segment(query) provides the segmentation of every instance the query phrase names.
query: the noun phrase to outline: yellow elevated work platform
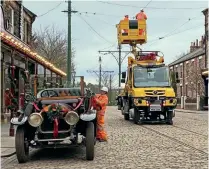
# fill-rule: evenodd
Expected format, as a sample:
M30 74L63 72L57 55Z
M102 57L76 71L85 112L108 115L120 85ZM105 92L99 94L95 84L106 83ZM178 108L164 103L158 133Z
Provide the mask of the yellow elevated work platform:
M119 24L117 25L118 39L118 44L131 44L129 45L135 44L139 44L141 45L146 43L147 41L147 35L146 24L146 20L121 20Z

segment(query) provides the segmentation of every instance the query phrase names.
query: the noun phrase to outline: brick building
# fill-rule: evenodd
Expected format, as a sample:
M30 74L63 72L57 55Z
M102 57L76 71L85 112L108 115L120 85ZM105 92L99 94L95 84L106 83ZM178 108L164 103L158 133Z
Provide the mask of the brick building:
M197 95L201 96L203 98L205 107L207 103L206 99L208 94L208 78L203 74L208 73L206 69L209 68L206 66L208 66L206 61L207 59L205 53L205 39L203 35L200 41L196 40L196 42L192 42L191 44L189 53L181 57L173 62L169 64L170 71L178 72L180 83L177 84L177 97L181 99L181 96L186 96L186 103L187 101L189 107L185 107L185 108L194 109L196 108L196 101Z

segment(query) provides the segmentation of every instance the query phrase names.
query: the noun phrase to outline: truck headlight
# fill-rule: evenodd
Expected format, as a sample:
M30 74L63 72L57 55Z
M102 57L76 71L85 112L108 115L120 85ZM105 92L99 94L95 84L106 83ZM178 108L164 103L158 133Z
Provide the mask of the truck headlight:
M40 113L33 113L29 116L28 121L28 122L31 126L36 127L40 126L42 124L43 120L43 118Z
M79 117L77 113L73 111L69 111L66 115L64 119L65 119L66 123L70 125L74 125L79 121Z

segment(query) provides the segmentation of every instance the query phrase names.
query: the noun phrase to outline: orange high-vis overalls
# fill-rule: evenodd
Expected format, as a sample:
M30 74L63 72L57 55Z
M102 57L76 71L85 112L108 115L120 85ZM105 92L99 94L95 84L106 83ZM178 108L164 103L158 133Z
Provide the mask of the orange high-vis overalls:
M106 109L106 107L108 103L108 99L107 95L103 95L99 94L100 95L96 95L96 101L99 107L100 105L101 109L99 110L97 110L97 129L96 138L98 139L105 140L106 142L107 138L107 134L104 128L104 117Z
M143 19L147 20L147 17L145 13L143 12L141 12L137 14L136 17L137 20L145 20Z

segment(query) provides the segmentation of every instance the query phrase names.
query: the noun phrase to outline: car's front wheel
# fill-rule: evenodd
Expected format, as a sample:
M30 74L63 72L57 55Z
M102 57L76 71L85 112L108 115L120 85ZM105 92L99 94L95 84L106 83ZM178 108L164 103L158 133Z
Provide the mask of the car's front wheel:
M25 130L23 126L18 126L16 132L15 141L16 155L19 163L24 163L28 161L29 157L29 144L27 139Z
M86 159L89 160L93 160L94 158L94 151L95 139L95 135L94 126L93 122L89 122L87 123L86 134Z

